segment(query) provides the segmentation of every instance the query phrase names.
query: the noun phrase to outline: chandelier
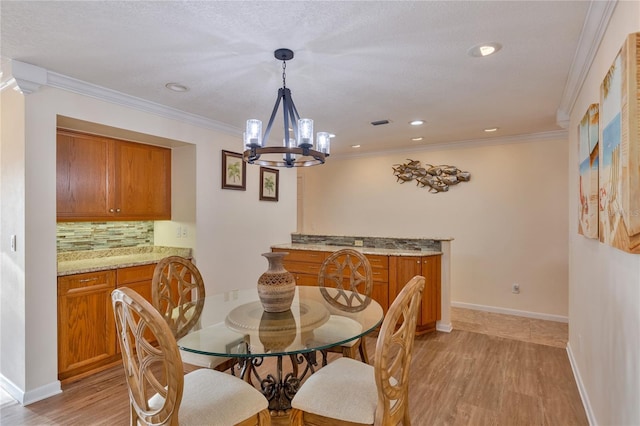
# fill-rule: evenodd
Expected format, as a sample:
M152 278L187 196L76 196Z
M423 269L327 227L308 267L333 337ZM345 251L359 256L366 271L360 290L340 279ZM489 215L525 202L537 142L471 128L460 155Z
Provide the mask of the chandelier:
M302 167L323 164L329 155L331 134L327 132L318 132L314 146L313 119L301 118L292 99L290 89L286 87L286 62L294 57L294 53L291 49L277 49L274 53L275 58L282 61L282 78L283 86L278 91L278 96L266 128L262 135L262 120L250 119L246 121L246 130L244 134L244 148L243 159L248 163L276 167ZM284 136L282 146L266 146L276 114L281 103L282 107L284 123ZM267 159L265 155L270 155Z

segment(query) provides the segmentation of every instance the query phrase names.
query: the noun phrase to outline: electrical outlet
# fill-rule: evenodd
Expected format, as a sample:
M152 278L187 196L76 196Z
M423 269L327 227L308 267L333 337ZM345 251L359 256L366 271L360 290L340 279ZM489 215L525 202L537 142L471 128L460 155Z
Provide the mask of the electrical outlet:
M182 234L182 231L181 226L177 226L176 229L176 238L181 238Z
M188 228L187 226L183 226L182 229L182 238L188 238Z
M354 246L361 247L363 246L363 240L354 240Z
M519 284L515 283L513 284L512 285L512 293L517 294L521 293L520 292L520 288Z
M11 235L10 240L10 247L12 252L16 252L17 250L17 239L16 235Z

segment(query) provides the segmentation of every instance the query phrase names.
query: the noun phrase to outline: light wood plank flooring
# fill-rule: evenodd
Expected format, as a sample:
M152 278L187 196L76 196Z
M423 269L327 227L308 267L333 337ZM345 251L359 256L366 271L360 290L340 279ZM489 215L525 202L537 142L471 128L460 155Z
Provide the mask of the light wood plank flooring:
M454 332L450 333L433 333L416 338L412 367L411 400L411 413L414 425L588 425L564 346L566 345L566 324L542 324L544 338L539 338L537 321L511 317L504 319L508 326L493 314L473 312L453 313ZM128 425L128 396L121 365L101 373L64 386L64 393L23 408L5 394L0 397L0 424L5 425ZM375 339L367 338L370 356L374 354ZM510 327L516 336L502 337ZM287 424L287 418L276 419L275 424Z

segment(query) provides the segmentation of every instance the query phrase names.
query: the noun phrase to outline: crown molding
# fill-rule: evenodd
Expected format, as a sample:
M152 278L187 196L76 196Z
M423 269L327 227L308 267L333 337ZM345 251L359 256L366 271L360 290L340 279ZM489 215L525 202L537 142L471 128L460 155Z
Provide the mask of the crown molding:
M505 145L563 139L567 139L568 135L568 130L551 131L493 138L457 141L429 144L390 150L370 152L368 153L332 154L330 159L344 159L364 157L374 157L386 155L401 154L429 151L444 151L488 146Z
M236 127L232 126L194 114L189 113L109 89L56 73L34 65L13 60L11 63L13 76L23 94L29 94L38 90L42 85L60 89L95 98L104 101L187 123L197 126L239 136L243 131Z
M570 113L573 108L579 93L583 85L605 33L611 17L617 4L618 0L609 0L607 1L591 1L589 6L576 51L570 69L559 107L556 114L556 122L561 128L565 129L569 126Z

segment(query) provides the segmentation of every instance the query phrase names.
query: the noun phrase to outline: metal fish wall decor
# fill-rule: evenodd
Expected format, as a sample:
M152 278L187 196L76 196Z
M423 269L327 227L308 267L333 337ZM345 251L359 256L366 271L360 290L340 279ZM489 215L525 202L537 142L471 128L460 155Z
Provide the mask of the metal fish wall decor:
M393 173L397 178L397 182L403 183L416 180L418 186L429 188L429 192L436 193L448 191L450 186L469 181L471 176L469 172L461 170L454 166L442 165L434 166L430 164L421 165L419 160L415 160L407 159L409 163L401 164L396 164L392 165Z

